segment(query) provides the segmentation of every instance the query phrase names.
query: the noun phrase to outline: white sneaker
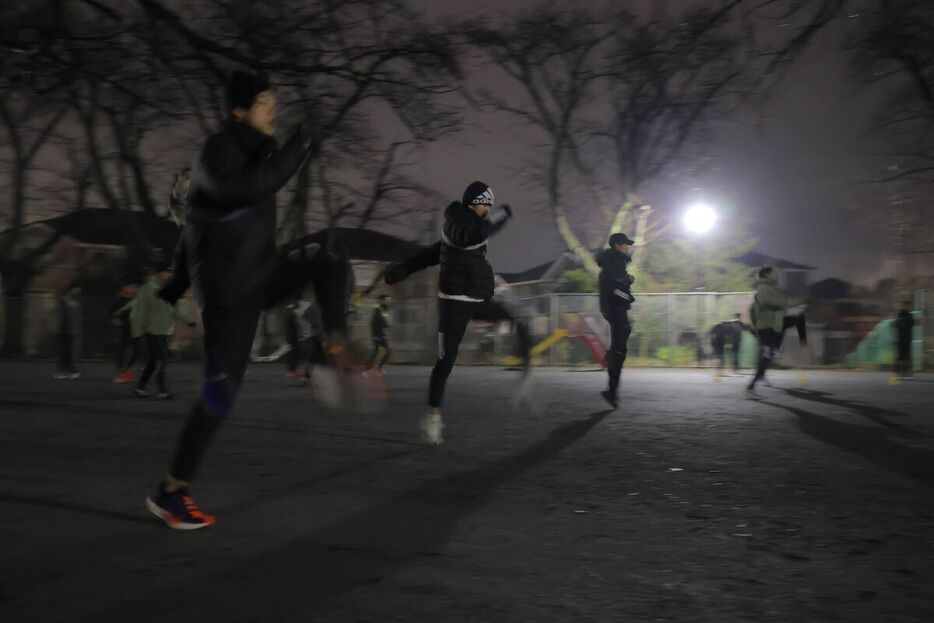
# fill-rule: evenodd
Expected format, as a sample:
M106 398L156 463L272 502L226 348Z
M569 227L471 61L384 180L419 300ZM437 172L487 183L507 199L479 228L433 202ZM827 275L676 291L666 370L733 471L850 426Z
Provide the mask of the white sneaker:
M420 430L421 438L425 443L436 446L443 444L442 431L444 427L441 414L427 413L421 417L420 426Z

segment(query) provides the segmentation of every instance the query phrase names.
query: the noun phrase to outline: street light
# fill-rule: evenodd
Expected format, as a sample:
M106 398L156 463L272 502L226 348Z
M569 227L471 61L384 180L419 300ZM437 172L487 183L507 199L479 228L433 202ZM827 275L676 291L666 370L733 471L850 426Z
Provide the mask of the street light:
M707 233L711 230L717 219L717 214L712 208L704 204L695 204L686 211L683 218L683 223L686 229L691 233L697 235L702 235Z
M700 293L704 290L703 275L702 240L713 227L717 219L717 213L709 206L702 203L697 203L688 208L683 217L683 224L685 228L694 237L695 265L695 286L696 298L697 340L696 345L698 360L698 365L702 365L702 349L700 337L702 333L701 327L704 326L703 297Z

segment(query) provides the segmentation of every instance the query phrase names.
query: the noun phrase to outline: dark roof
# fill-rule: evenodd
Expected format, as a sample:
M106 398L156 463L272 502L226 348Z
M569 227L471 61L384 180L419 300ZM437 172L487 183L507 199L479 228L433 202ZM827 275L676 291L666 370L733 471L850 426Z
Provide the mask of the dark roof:
M139 235L152 246L161 249L165 258L171 258L181 229L173 221L141 212L129 211L114 211L107 209L86 209L30 224L35 225L43 224L54 229L61 235L70 237L82 243L91 244L123 246L135 235ZM378 231L347 228L335 228L338 237L351 259L371 261L398 261L411 256L423 249L421 245Z
M784 259L772 257L759 253L751 251L732 259L749 267L771 266L778 269L805 270L815 270L816 267L793 262Z
M162 249L166 257L170 257L179 235L180 229L172 221L141 212L127 211L115 211L107 209L85 209L38 222L56 230L60 235L69 237L86 244L112 245L123 246L134 236L139 236L154 247Z
M811 284L808 288L808 293L810 298L819 300L849 298L852 292L853 288L851 283L835 278L828 278Z
M552 261L533 267L521 272L507 273L498 273L499 277L509 284L523 283L531 281L537 281L542 279L548 271L555 263Z
M425 249L425 247L417 243L405 240L396 236L373 230L337 227L333 230L336 234L340 243L344 248L351 259L356 260L390 262L401 261ZM311 238L324 237L327 232L323 231L315 233Z

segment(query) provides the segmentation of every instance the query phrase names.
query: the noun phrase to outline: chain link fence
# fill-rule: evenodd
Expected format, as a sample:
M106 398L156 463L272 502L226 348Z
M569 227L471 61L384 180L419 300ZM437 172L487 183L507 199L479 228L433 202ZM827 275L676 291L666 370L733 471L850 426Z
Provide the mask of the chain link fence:
M695 366L712 355L709 332L714 325L738 314L746 324L753 293L690 292L686 293L639 293L630 313L632 332L629 342L629 365ZM535 345L536 362L542 365L596 365L609 342L609 328L599 312L599 297L595 294L548 294L505 301L518 317L527 323ZM33 294L21 299L7 299L0 316L0 327L14 321L26 357L57 358L61 351L59 299L51 294ZM432 363L436 356L437 299L422 296L394 301L392 305L390 336L394 363ZM110 321L115 299L105 297L81 297L81 325L76 353L79 358L115 359L119 345L119 331ZM507 364L515 348L515 334L509 323L489 324L475 322L470 325L461 347L459 361L465 364ZM832 334L823 335L821 326L809 326L810 341L803 349L794 338L784 340L782 362L792 366L822 365L827 361L823 350ZM263 314L254 347L254 357L267 359L285 346L281 309ZM926 368L934 367L934 291L919 291L915 297L915 309L920 311L923 360ZM348 322L351 345L359 357L365 357L371 348L370 323L375 301L367 301L353 311ZM202 352L201 327L177 326L171 341L171 350L178 359L200 359ZM751 334L746 333L741 347L740 358L743 367L754 366L756 346ZM182 302L191 317L198 318L195 301L186 298Z

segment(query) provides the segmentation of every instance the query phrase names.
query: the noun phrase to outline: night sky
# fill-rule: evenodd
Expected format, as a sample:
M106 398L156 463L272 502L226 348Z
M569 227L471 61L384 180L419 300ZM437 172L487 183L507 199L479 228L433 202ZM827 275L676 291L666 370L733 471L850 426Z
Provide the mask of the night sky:
M827 29L807 53L799 58L764 108L741 110L715 132L718 167L704 178L691 196L702 196L713 205L729 205L747 215L760 252L816 266L815 278L836 276L868 284L885 275L885 257L892 249L886 232L870 224L864 214L872 204L884 208L885 190L862 181L883 174L887 163L882 158L866 156L871 149L866 139L871 116L880 94L860 86L849 78L848 61L839 46L841 27ZM456 199L464 185L476 177L492 185L499 201L511 202L521 216L491 243L491 258L498 271L522 270L555 257L564 247L550 222L531 212L544 195L540 190L523 183L521 174L530 150L529 138L509 116L496 114L470 115L470 127L462 134L432 146L416 174L443 193ZM432 17L462 14L467 2L424 0L417 2ZM470 14L495 13L502 4L484 0L470 4ZM473 78L493 87L506 81L490 69ZM669 210L678 208L669 192Z

